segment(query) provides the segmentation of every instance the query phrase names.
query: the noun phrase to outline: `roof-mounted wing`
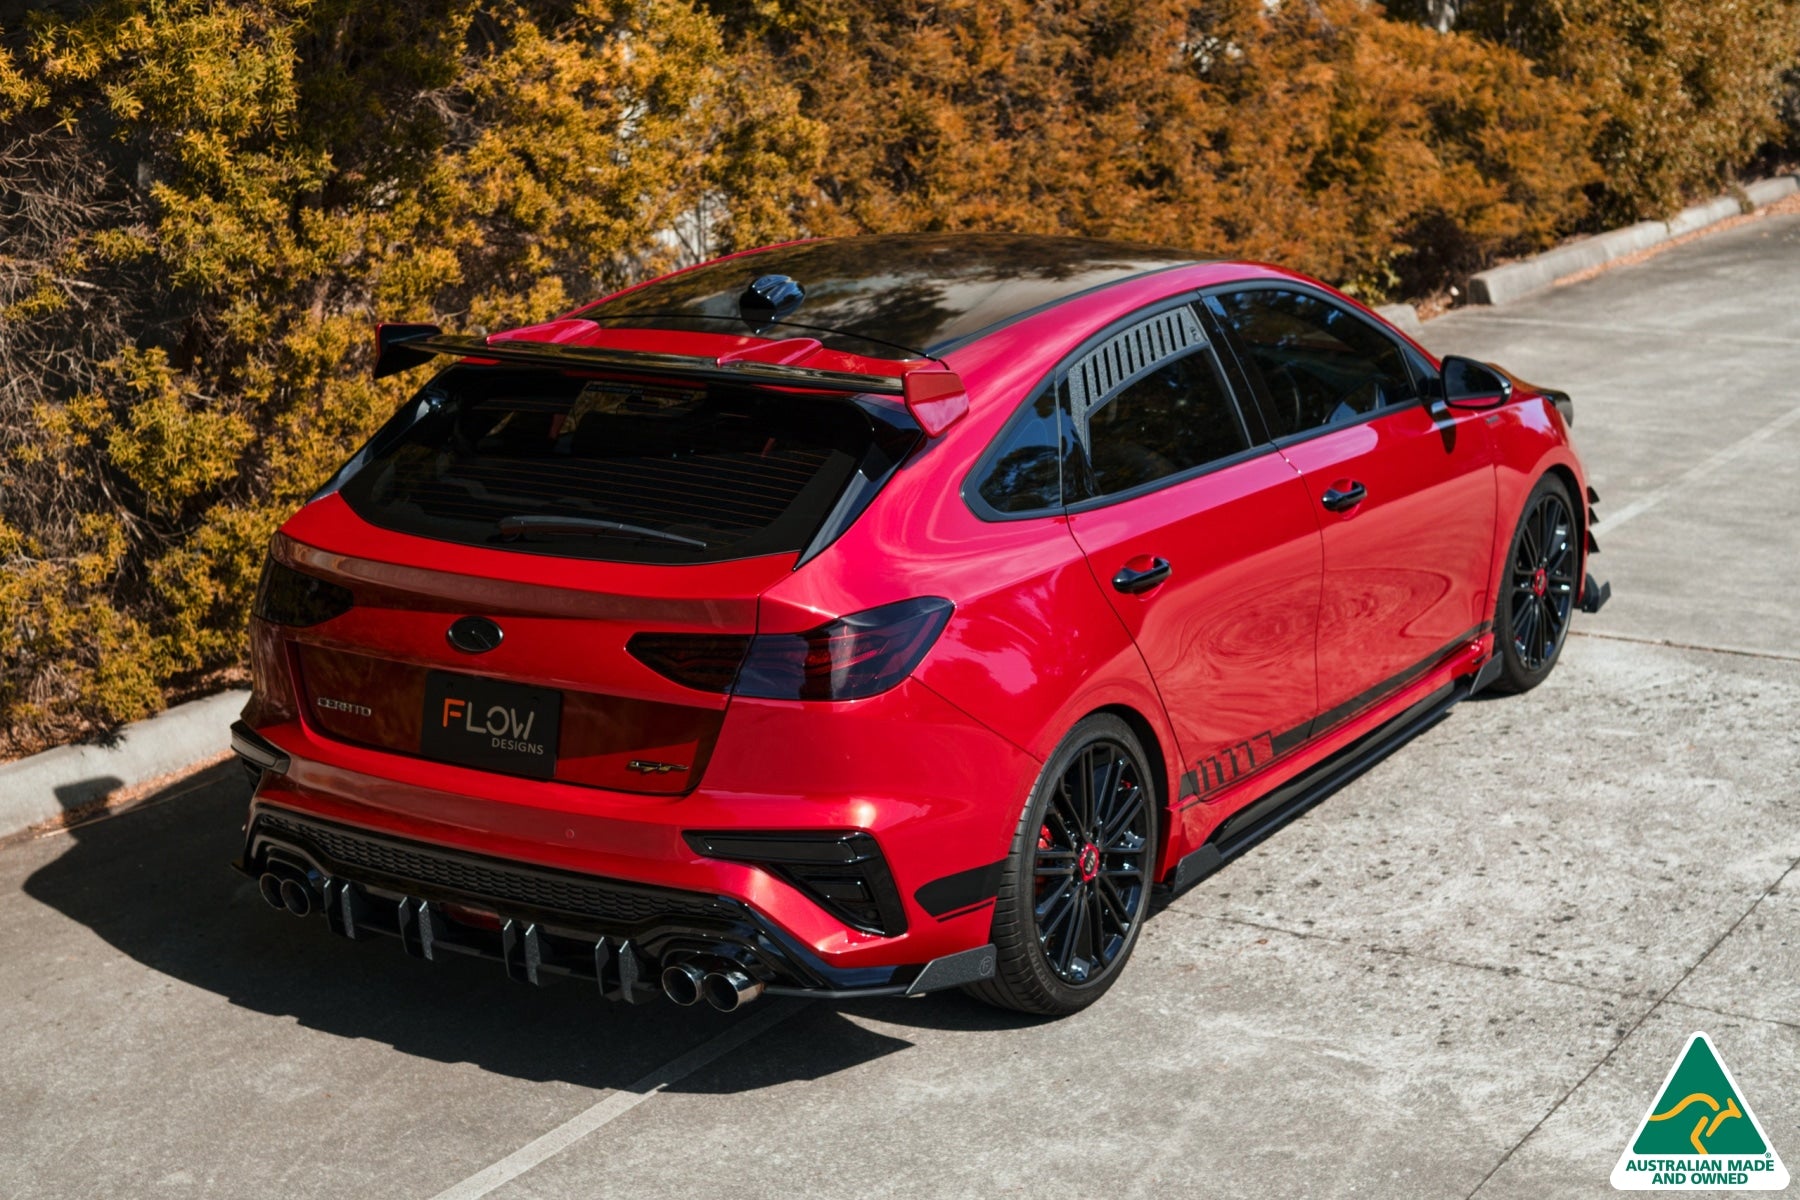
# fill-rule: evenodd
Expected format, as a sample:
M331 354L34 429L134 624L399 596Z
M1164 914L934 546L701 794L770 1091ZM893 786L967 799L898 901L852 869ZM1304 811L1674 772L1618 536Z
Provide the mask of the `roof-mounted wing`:
M421 365L442 354L563 368L628 370L713 382L752 383L855 394L891 395L902 398L910 414L928 436L937 436L968 411L968 396L958 376L934 364L891 374L833 371L794 365L788 359L802 357L819 343L805 339L779 341L714 358L512 339L446 334L433 324L382 324L377 326L377 355L373 376L381 378Z

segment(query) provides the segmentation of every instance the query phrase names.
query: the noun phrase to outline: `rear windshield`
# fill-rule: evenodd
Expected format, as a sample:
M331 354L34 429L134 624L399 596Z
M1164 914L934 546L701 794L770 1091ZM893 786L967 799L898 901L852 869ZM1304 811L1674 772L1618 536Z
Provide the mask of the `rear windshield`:
M362 518L388 529L472 545L614 561L692 563L798 551L807 545L872 449L877 433L856 402L717 385L662 385L511 368L455 367L438 376L367 448L340 484L340 494Z

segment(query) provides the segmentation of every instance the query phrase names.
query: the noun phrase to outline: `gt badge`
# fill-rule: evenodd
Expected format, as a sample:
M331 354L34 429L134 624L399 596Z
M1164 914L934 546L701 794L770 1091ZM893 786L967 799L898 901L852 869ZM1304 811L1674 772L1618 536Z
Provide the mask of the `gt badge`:
M689 769L687 765L646 760L634 760L627 762L628 769L647 774L665 774L676 771L685 772Z

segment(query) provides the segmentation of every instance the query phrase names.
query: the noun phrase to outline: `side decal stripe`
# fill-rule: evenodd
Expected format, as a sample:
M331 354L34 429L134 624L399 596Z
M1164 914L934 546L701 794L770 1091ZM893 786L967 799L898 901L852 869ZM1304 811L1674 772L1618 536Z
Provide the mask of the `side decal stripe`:
M1335 707L1278 734L1265 733L1196 763L1196 772L1184 777L1184 787L1178 809L1187 809L1210 795L1257 773L1294 750L1340 726L1412 684L1443 663L1451 654L1492 629L1492 621L1483 621L1410 666ZM1197 779L1197 788L1190 794L1185 785L1189 777Z

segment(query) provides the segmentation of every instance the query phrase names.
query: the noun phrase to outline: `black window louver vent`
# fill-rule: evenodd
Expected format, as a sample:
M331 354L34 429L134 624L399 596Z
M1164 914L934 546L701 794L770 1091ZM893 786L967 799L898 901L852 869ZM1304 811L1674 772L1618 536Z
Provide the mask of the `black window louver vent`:
M1205 335L1193 310L1185 304L1147 319L1113 336L1076 362L1068 371L1068 386L1076 431L1085 431L1087 413L1119 389L1206 342Z

